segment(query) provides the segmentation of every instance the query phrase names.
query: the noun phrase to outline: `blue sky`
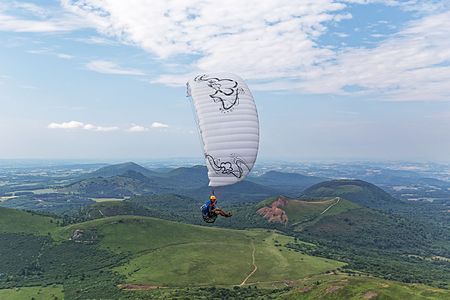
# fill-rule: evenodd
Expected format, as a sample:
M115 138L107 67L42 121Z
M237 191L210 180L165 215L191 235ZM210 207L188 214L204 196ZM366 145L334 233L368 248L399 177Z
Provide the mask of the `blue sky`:
M260 116L261 128L260 157L273 159L320 160L407 160L450 161L450 4L446 1L396 1L268 0L228 1L217 6L217 1L162 1L155 0L114 1L110 0L16 1L2 0L0 6L0 158L117 159L143 159L181 157L202 157L201 148L190 105L185 96L184 82L196 74L214 71L231 71L246 79L255 96Z

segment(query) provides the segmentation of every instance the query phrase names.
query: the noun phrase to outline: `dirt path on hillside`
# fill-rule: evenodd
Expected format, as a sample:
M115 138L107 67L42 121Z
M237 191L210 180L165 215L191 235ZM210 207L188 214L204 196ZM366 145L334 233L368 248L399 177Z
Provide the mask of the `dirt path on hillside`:
M340 199L340 197L338 197L334 198L338 200L337 201L329 206L323 211L319 214L322 215L325 213L331 208L335 205L339 203Z
M252 240L252 245L253 249L252 254L252 264L254 268L252 272L238 285L241 286L245 285L247 281L257 270L258 269L256 264L255 261L255 254L256 248Z

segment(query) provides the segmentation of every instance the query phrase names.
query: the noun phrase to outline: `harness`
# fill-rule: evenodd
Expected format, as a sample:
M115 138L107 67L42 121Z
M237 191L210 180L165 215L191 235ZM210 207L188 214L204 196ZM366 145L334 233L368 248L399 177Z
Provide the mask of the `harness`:
M210 212L208 206L205 204L204 203L201 207L203 220L207 223L214 223L216 220L218 215L216 213L212 212Z

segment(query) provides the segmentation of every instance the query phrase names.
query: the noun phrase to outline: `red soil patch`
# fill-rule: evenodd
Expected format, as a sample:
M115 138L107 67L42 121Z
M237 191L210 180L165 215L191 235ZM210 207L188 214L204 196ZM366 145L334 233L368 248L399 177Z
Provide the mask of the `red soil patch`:
M368 291L370 292L365 293L363 297L363 299L369 299L369 300L374 298L378 296L378 293L372 291Z
M280 197L270 205L272 206L270 207L264 207L258 210L257 212L263 217L268 220L269 223L278 223L287 224L288 220L288 217L286 213L281 207L282 207L286 206L288 202L287 200Z

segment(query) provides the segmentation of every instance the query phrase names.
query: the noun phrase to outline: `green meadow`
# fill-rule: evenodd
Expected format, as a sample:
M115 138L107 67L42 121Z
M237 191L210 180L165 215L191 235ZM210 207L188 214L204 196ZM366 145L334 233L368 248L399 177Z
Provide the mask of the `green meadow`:
M52 287L25 287L6 289L0 289L0 299L11 300L22 300L26 299L43 300L59 300L64 299L64 294L62 286L54 286Z
M4 208L0 208L0 233L25 233L39 235L46 235L55 232L58 227L54 218L35 214L28 212L12 209Z
M131 253L131 261L113 269L127 278L127 283L140 284L149 284L159 286L204 286L208 285L229 286L238 285L257 267L256 271L247 279L246 284L287 280L294 280L336 269L344 264L336 261L305 255L288 249L284 245L289 242L294 242L294 239L272 231L264 230L235 230L189 225L145 217L126 216L106 218L73 225L65 228L65 235L76 229L94 230L101 236L100 247L122 253Z

